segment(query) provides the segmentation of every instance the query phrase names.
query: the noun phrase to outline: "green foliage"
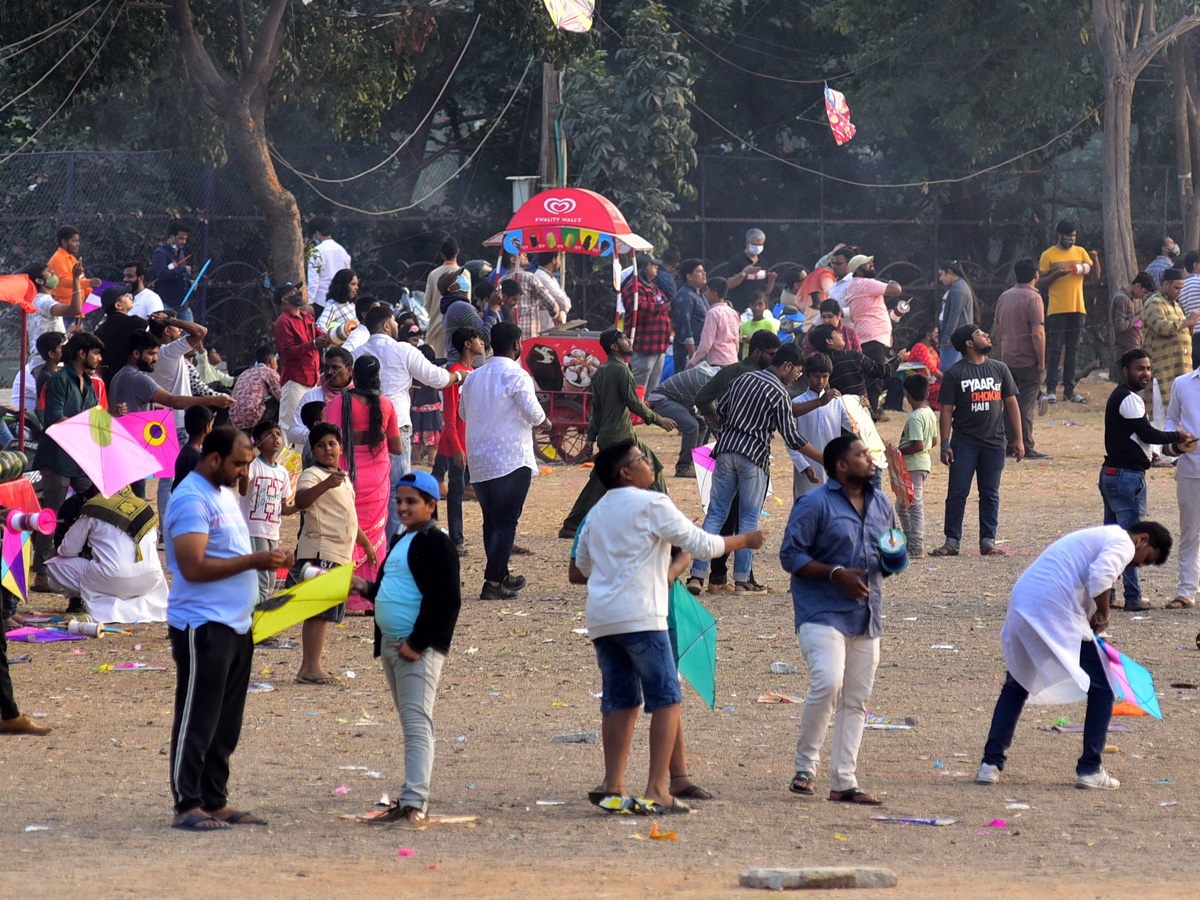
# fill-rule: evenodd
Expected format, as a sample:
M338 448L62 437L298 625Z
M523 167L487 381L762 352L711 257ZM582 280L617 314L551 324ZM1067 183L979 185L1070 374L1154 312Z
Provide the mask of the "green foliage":
M677 197L692 199L696 193L686 174L696 165L695 132L691 129L688 102L693 100L691 60L679 48L678 36L670 29L665 8L655 3L630 15L621 45L611 60L602 50L580 58L567 67L564 80L564 126L576 175L571 179L580 186L603 192L620 208L634 229L660 248L666 245L670 230L666 217L678 209Z

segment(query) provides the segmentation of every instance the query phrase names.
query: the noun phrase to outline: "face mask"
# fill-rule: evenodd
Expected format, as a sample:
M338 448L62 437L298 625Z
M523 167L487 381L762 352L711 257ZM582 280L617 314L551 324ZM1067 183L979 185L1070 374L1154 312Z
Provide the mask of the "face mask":
M1168 256L1173 259L1179 255L1179 250L1177 246L1170 248L1167 252Z
M464 274L458 276L455 283L456 287L464 294L470 290L470 285L469 278Z
M53 273L49 273L44 280L44 284L47 289L52 291L59 285L59 279L57 275Z
M764 246L760 244L758 245L748 245L748 252L752 255L756 256L762 253Z

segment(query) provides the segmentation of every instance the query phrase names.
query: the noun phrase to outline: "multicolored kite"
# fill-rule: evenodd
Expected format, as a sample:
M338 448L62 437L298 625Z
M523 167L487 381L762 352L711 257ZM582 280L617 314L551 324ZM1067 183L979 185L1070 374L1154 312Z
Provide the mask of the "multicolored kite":
M150 477L165 478L174 478L175 463L180 451L173 411L168 408L128 414L115 419L128 434L152 456L159 462L160 467L157 473Z
M1098 637L1096 643L1110 683L1119 704L1127 703L1161 720L1163 715L1155 692L1152 676L1146 669L1132 659Z
M831 88L826 84L824 89L826 110L828 119L837 144L841 146L849 141L855 136L856 128L851 122L848 108L844 94Z
M594 15L595 4L594 0L544 0L545 5L556 27L562 30L578 33L586 33L592 27Z
M94 407L50 425L45 434L74 460L91 480L102 495L109 497L129 484L155 475L160 469L160 462L122 427L114 427L114 419L101 407Z
M0 553L0 586L21 597L23 601L28 602L28 589L32 551L31 534L26 531L15 531L5 528Z

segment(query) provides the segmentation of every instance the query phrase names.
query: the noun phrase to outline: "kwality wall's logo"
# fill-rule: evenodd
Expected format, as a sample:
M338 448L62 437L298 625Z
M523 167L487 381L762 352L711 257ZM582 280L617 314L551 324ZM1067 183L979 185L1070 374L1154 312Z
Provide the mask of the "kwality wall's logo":
M541 222L568 223L582 223L582 217L570 215L576 210L577 201L569 197L548 197L543 202L543 207L550 217L537 216L536 221Z

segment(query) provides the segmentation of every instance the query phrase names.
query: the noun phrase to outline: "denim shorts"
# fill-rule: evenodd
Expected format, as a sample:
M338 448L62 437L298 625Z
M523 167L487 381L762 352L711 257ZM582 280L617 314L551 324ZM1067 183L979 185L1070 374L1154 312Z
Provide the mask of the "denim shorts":
M644 708L647 713L681 702L682 696L678 675L667 631L643 631L598 637L593 642L602 676L603 692L601 711L605 715L614 710L634 709L641 705L644 693L645 703Z

